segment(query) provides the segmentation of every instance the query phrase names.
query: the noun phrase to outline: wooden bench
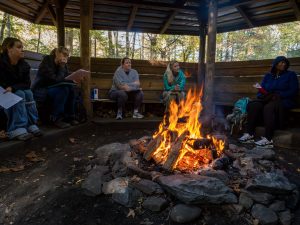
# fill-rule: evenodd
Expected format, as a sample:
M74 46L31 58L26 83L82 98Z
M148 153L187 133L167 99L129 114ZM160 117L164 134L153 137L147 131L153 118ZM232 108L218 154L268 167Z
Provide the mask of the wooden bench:
M233 107L234 103L239 99L243 97L249 97L255 100L257 91L253 86L256 82L261 83L263 77L266 72L270 71L272 62L272 60L258 60L256 61L225 62L216 63L216 74L214 80L215 87L214 90L214 107L216 114L220 107ZM298 74L300 74L300 58L290 58L290 70L294 71ZM294 113L300 113L300 108L295 108L297 109L290 110ZM300 103L300 90L299 92L298 102ZM300 76L298 75L299 87L300 85Z

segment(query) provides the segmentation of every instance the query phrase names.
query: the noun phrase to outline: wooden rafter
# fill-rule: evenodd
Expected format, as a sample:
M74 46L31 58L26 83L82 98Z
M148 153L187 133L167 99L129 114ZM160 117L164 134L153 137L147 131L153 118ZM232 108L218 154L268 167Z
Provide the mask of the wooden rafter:
M297 0L290 0L289 2L291 6L291 7L294 11L295 15L298 21L299 19L300 21L300 11L299 6L296 1Z
M248 24L249 28L253 28L254 26L250 18L249 17L242 8L241 6L236 6L236 8L237 10L246 22Z
M52 21L55 26L57 26L56 15L55 11L50 3L49 5L48 3L47 8L50 14L51 18Z
M21 8L25 8L27 10L32 13L36 12L35 11L34 9L24 4L22 4L19 2L15 0L10 0L10 2L14 4L16 6Z
M165 32L168 28L171 23L177 14L178 12L177 8L176 10L173 10L173 11L169 16L167 20L165 22L163 26L160 31L160 34L166 33ZM181 1L177 0L174 5L179 7L183 7L185 4L187 0L185 0Z
M128 23L127 27L127 31L129 31L132 27L134 21L138 8L138 6L134 5L131 12Z
M44 2L42 6L40 7L39 12L36 17L34 23L40 23L40 22L44 17L47 11L48 5L48 0L44 0Z

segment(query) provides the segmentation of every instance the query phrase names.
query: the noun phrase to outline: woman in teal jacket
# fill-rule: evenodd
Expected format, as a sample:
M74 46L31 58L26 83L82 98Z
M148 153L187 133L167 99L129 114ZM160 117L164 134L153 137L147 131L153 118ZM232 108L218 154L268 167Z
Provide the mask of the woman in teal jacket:
M166 112L168 111L169 105L172 100L174 100L178 103L183 99L185 98L185 93L184 91L186 80L184 73L180 69L179 63L176 61L171 61L168 65L163 77L164 85L163 100L166 106Z

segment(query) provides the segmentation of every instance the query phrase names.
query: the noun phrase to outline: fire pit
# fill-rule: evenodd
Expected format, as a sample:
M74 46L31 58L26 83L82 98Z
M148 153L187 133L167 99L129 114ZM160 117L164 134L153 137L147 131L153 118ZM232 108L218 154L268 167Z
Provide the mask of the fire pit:
M187 95L186 99L177 104L176 101L172 101L169 108L169 117L165 116L162 123L159 125L159 129L153 136L153 138L148 145L144 154L144 158L147 160L154 159L155 162L162 165L164 169L171 171L175 169L182 171L198 170L199 169L207 166L214 159L220 156L224 149L224 142L211 135L203 135L201 132L201 123L199 120L199 116L203 108L200 100L202 95L202 91L190 90Z

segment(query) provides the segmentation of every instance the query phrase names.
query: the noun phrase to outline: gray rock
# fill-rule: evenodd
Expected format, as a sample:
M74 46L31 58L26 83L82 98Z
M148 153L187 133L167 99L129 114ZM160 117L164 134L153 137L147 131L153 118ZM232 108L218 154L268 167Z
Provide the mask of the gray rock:
M245 152L245 156L248 157L252 157L253 159L260 160L262 159L271 160L275 158L275 152L273 150L269 149L264 149L256 147L251 150L246 150Z
M268 160L259 160L258 163L262 166L267 169L270 169L274 167L274 163L272 161Z
M269 172L271 173L265 173L257 175L254 179L248 181L246 188L247 190L251 190L264 192L278 194L287 194L292 192L294 188L293 186L286 177L281 174L273 172Z
M228 187L221 181L215 178L190 174L188 175L180 175L162 176L158 178L158 180L162 187L168 192L176 197L180 200L187 204L209 204L232 203L237 203L237 198L234 194L232 190Z
M276 201L269 206L269 208L275 212L285 211L284 210L286 209L285 204L285 202L283 201L277 201L279 200Z
M222 211L223 209L225 213L226 211L226 215L237 215L243 212L244 211L244 207L242 205L236 204L225 204L227 205L222 205L221 207Z
M120 178L117 178L108 182L105 182L103 185L103 186L102 190L104 194L122 193L125 193L126 189L128 186L128 178L122 177L118 177Z
M108 162L109 158L113 156L113 154L116 159L114 160L116 160L121 157L123 152L130 151L130 147L129 144L113 143L98 147L95 151L99 160L102 165L106 165Z
M253 159L252 157L242 157L237 159L236 159L233 164L234 167L239 169L239 173L243 176L251 175L256 174L260 173L259 172L257 168L256 164Z
M209 169L207 170L201 170L199 171L199 175L203 176L212 177L216 178L220 180L225 184L228 184L229 182L229 178L226 172L221 170L217 170Z
M138 159L137 161L136 157L134 157L132 152L128 151L122 153L120 161L126 166L131 165L138 165Z
M292 221L292 216L290 210L286 210L286 211L279 213L279 215L280 221L282 225L290 225Z
M222 156L222 157L215 159L211 164L212 168L216 170L220 170L225 169L230 165L231 161L231 159L230 158L226 156Z
M83 182L81 187L84 189L85 194L90 196L94 196L98 195L102 193L102 184L105 182L104 175L108 173L109 172L109 168L106 166L99 166L94 168L89 172L88 176Z
M161 197L152 196L150 197L149 197L143 202L143 206L144 208L155 212L159 212L165 209L168 205L168 201L165 199Z
M268 193L255 192L251 191L243 191L245 190L241 191L247 196L256 202L264 204L270 204L275 197L272 195Z
M179 223L186 223L191 222L200 217L201 213L202 210L199 207L187 205L181 204L177 204L179 205L174 206L171 211L170 213L170 217L172 221Z
M129 184L131 185L137 189L143 192L144 193L149 195L154 194L163 194L164 192L160 185L152 181L145 179L141 179L140 181Z
M113 193L112 195L112 199L118 203L126 207L133 207L137 205L139 198L143 197L142 196L142 194L139 190L129 187L127 187L123 189L125 190L119 193Z
M111 170L112 174L114 178L121 177L126 177L128 175L127 171L127 167L122 163L118 160L114 163L114 164Z
M295 209L299 201L299 191L296 185L293 184L294 189L290 195L285 196L286 206L287 208L291 209Z
M249 209L251 208L253 204L253 200L249 197L248 198L247 194L243 193L241 193L239 197L239 204L243 206L245 209Z
M259 223L263 225L276 225L278 220L278 218L275 212L268 208L263 205L259 204L255 204L252 208L251 213L254 218L259 220Z

